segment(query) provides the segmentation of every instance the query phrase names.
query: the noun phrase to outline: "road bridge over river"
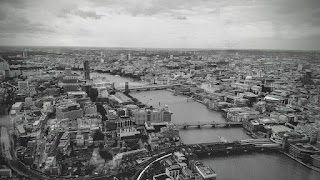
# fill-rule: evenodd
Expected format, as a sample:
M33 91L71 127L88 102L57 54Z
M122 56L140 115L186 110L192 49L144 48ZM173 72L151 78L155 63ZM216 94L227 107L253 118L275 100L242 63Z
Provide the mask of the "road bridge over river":
M157 90L161 90L165 89L170 88L173 86L171 85L147 85L143 86L138 86L128 87L128 90L131 91L144 91ZM118 91L125 92L126 88L124 87L121 87L117 88Z
M235 127L235 126L237 127L242 126L242 122L217 122L213 121L211 122L199 122L183 123L175 123L176 126L180 128L187 129L189 127L199 127L197 128L206 127Z

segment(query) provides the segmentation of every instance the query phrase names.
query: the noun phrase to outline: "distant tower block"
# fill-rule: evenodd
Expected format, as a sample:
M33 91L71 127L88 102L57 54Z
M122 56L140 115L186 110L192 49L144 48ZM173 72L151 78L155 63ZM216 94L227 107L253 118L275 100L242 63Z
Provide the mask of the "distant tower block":
M22 56L23 58L27 58L28 56L26 51L23 51Z
M306 72L306 77L310 79L312 76L312 71L309 69L307 69Z
M83 63L84 67L83 65L84 69L83 67L84 75L85 80L90 80L90 68L89 61L84 61L84 65Z
M113 82L111 86L112 87L112 91L115 91L115 83Z
M125 93L128 94L129 92L129 83L127 82L125 82Z
M298 66L298 71L302 71L303 69L303 64L299 63Z

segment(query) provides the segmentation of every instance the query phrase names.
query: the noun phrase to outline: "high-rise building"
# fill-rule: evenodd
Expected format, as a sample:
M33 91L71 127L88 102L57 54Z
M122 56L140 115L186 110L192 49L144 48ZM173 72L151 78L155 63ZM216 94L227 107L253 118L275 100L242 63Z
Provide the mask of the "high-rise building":
M128 94L129 92L129 83L127 82L125 82L125 93Z
M299 63L298 66L298 71L302 71L303 69L303 64Z
M129 54L131 53L127 54L127 60L130 61L131 59L131 54Z
M90 80L90 68L89 61L84 61L83 67L84 66L83 70L84 72L84 76L85 80Z
M306 77L310 79L312 76L312 71L308 69L307 71L306 69Z
M10 76L10 70L8 62L6 61L0 56L0 76L4 76L2 77L6 78Z
M63 76L62 85L62 86L65 92L78 91L79 89L78 77L76 76L65 76L64 78Z
M27 58L28 57L27 52L24 51L22 55L23 58Z

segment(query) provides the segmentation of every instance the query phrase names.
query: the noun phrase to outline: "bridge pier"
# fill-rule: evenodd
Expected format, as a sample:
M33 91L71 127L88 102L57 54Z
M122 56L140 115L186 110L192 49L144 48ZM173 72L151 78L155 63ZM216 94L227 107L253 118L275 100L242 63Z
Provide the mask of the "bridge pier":
M214 124L212 124L212 128L215 128L217 126Z
M198 125L199 130L201 127L201 125Z

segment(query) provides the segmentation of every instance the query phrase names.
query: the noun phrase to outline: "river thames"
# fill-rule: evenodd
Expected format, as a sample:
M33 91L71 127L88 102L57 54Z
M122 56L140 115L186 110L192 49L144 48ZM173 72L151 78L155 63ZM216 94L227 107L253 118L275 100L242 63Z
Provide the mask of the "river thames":
M232 180L236 179L245 180L320 180L320 174L306 167L284 155L279 153L245 153L241 155L237 155L214 157L202 158L203 163L213 168L217 174L217 179L222 180ZM156 108L163 107L167 105L172 113L172 122L174 123L193 122L224 121L223 117L217 112L207 109L204 105L182 96L173 96L171 92L164 90L160 90L156 91L149 91L133 92L129 94L146 104L151 105ZM220 141L219 135L230 141L250 138L242 128L204 128L200 129L196 128L190 128L185 130L180 130L180 137L185 144L192 144L206 142L213 142ZM131 83L130 79L105 74L104 76L110 81L122 84L125 82ZM137 86L137 81L133 83Z

